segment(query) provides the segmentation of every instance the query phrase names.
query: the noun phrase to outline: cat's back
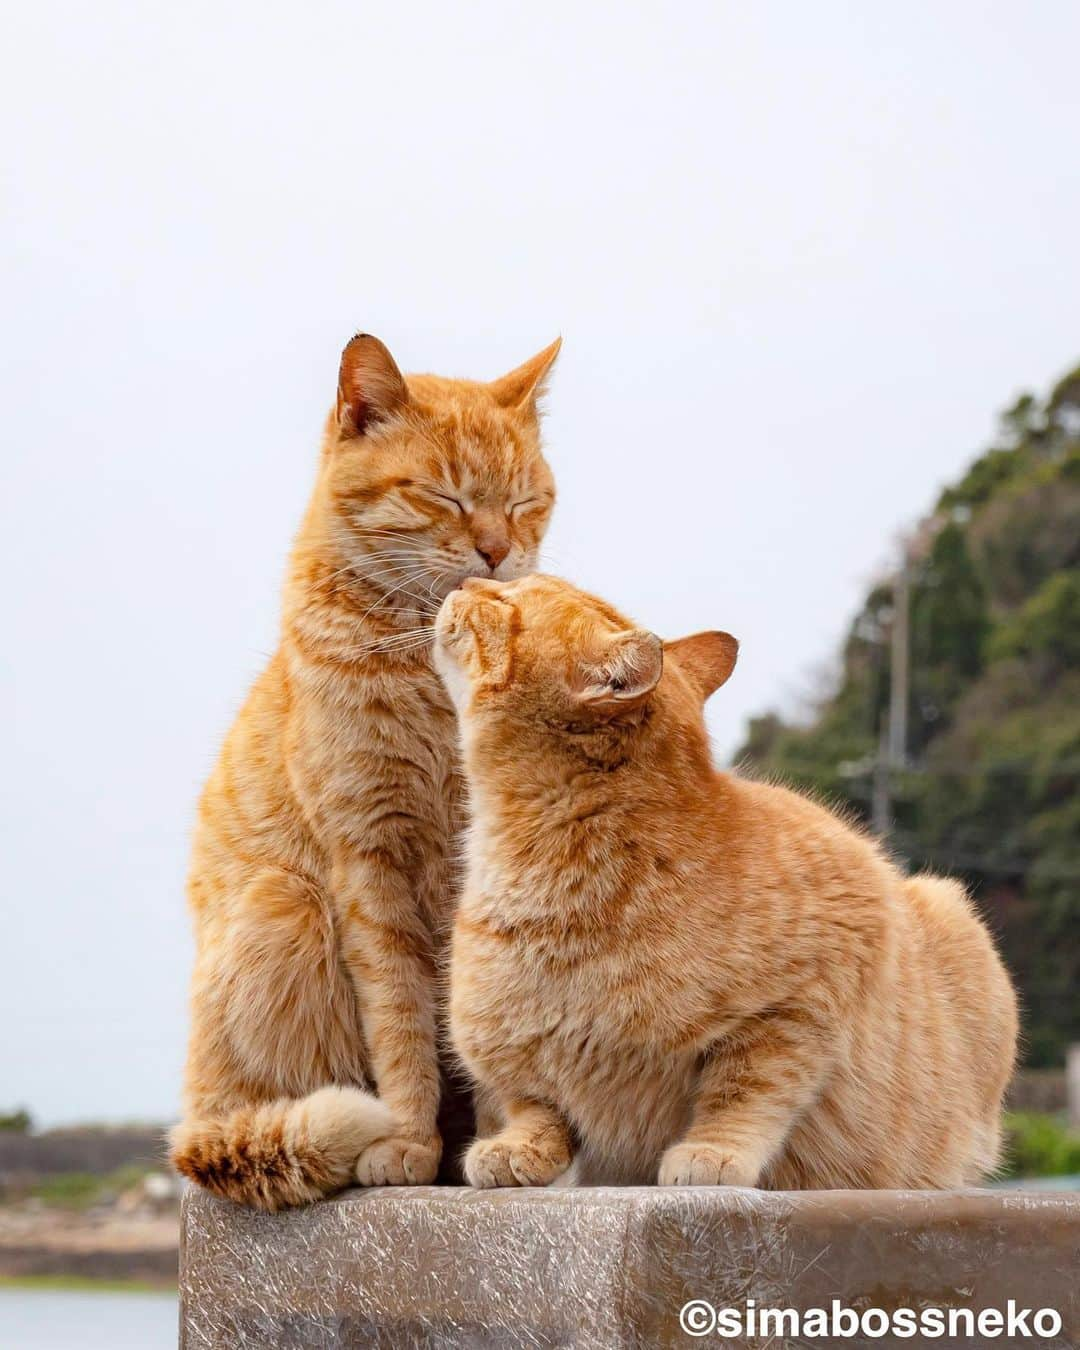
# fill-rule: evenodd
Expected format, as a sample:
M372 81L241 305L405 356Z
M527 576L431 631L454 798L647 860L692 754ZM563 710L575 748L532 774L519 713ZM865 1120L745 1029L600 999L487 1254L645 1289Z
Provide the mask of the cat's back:
M739 827L745 829L748 818L755 817L761 820L771 834L813 836L835 843L842 843L859 848L872 848L872 842L858 823L839 809L811 793L777 781L744 777L739 772L725 775L733 793L727 800L730 807L740 814Z
M227 897L259 869L269 866L305 875L319 872L324 860L300 810L288 778L286 746L292 696L283 655L277 651L253 683L226 736L198 802L188 886L190 903L197 917L219 897Z
M876 841L858 823L810 795L779 784L730 776L722 828L738 845L737 853L743 886L783 884L793 893L817 898L824 903L833 896L848 908L861 897L878 908L883 897L894 897L903 877Z

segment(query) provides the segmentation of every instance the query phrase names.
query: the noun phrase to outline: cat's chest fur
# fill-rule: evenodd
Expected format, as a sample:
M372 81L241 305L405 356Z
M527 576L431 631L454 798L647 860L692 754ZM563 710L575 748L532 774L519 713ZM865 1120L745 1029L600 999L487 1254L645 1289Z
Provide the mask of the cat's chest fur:
M289 779L309 830L327 864L326 883L333 887L336 862L348 869L352 859L367 857L374 850L406 876L427 927L435 933L447 927L456 889L453 859L463 820L463 795L454 712L438 677L426 662L365 662L334 670L332 679L320 663L296 662L291 669L294 693L286 732Z
M454 1035L466 1058L475 1061L485 1077L514 1082L520 1090L556 1105L574 1129L581 1146L580 1177L596 1183L652 1182L660 1153L683 1129L698 1071L697 1049L686 1041L678 1017L659 1016L642 995L656 985L655 961L664 962L664 952L637 952L627 934L612 934L609 942L576 921L514 914L516 898L529 888L507 884L479 893L473 886L481 877L473 868L459 918L453 958ZM489 884L496 882L497 872L480 868Z
M437 675L426 665L401 669L362 671L349 680L327 684L309 679L292 718L293 751L303 770L318 780L322 799L343 814L368 811L377 803L386 812L394 797L407 815L457 825L459 810L457 735L453 710Z

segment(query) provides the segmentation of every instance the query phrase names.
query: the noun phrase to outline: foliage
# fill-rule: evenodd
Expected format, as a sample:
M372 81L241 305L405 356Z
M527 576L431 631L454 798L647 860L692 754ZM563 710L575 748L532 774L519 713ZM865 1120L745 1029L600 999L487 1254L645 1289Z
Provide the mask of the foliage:
M1046 401L1024 394L1001 418L1000 442L979 458L919 527L909 561L910 609L909 767L890 770L894 847L910 864L960 875L973 890L995 931L1021 991L1025 1014L1025 1056L1030 1065L1060 1063L1068 1041L1080 1039L1080 711L1080 366L1060 381ZM807 787L867 818L880 732L890 699L890 653L895 577L887 576L871 590L844 643L836 689L806 725L791 725L772 712L754 720L738 759L749 771Z
M1070 668L1080 668L1080 568L1052 574L1015 615L1001 624L994 635L991 654L997 659L1034 658L1053 663L1063 673Z
M30 1194L47 1205L75 1209L86 1208L95 1203L101 1194L103 1178L96 1174L85 1172L68 1172L48 1175L35 1183Z
M963 508L971 509L983 503L1001 486L1020 471L1020 462L1014 451L993 447L975 462L960 483L944 491L939 501L938 511L947 511Z
M1080 1135L1070 1132L1053 1116L1034 1113L1011 1113L1006 1117L1005 1176L1018 1178L1080 1175Z
M4 1131L23 1134L30 1133L33 1127L32 1116L24 1109L20 1108L9 1112L0 1112L0 1131Z
M98 1204L109 1202L136 1184L152 1169L131 1163L106 1174L83 1172L53 1173L39 1179L31 1188L29 1194L47 1206L76 1210L88 1209Z

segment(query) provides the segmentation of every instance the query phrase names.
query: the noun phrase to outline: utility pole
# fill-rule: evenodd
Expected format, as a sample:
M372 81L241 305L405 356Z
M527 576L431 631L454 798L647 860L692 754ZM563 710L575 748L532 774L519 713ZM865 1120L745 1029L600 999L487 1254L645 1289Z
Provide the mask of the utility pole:
M878 836L883 837L888 834L891 824L891 808L889 774L890 768L888 753L888 728L887 717L883 715L880 723L877 755L873 763L871 811L872 828Z
M910 681L910 655L909 632L910 610L910 558L908 544L905 539L902 544L901 563L895 579L891 641L891 666L888 745L889 765L894 768L904 768L907 762L909 689Z
M874 832L881 836L887 835L892 825L891 773L907 767L908 713L910 690L910 553L907 539L902 542L900 564L894 580L890 650L890 694L888 710L880 724L878 749L874 765L871 814Z

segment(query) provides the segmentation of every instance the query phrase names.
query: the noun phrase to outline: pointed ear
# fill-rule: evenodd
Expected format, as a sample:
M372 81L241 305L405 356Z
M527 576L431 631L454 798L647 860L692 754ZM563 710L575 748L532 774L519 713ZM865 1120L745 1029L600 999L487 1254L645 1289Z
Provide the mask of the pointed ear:
M738 651L738 642L727 632L709 631L665 643L665 651L673 657L678 665L691 679L706 699L726 682L735 667Z
M579 699L590 706L610 710L633 707L655 688L661 676L663 667L663 642L649 631L635 629L618 634L611 639L602 658L583 667Z
M489 383L488 388L499 405L507 408L523 410L535 407L536 402L545 390L547 378L561 347L561 336L528 361L502 377Z
M337 401L337 415L339 427L345 435L363 435L368 427L392 415L409 402L409 395L405 381L388 349L379 339L367 334L356 334L343 350L340 366Z
M511 677L513 665L513 644L519 625L518 613L508 605L488 600L480 600L471 607L463 621L473 636L478 688L494 691L505 688Z

